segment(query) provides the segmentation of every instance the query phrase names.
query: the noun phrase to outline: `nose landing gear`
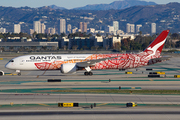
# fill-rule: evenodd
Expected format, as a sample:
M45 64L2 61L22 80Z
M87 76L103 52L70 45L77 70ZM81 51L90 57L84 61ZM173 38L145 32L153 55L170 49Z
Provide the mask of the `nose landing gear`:
M20 70L16 70L17 75L20 76L21 76L21 74Z
M21 73L17 73L18 76L21 76Z

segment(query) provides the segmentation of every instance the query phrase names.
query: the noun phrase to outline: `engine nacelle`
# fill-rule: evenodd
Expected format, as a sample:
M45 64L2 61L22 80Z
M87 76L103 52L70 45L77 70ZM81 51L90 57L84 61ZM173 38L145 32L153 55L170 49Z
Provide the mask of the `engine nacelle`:
M4 72L0 70L0 76L4 76Z
M68 63L66 64L62 64L61 67L61 73L65 74L69 73L73 73L77 71L77 68L76 63Z

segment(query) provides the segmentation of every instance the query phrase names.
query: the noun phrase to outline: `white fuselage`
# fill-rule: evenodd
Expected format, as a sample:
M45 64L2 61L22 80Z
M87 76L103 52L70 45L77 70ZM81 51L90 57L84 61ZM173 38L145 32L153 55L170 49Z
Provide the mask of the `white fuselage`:
M14 70L39 70L35 64L36 63L45 63L43 62L54 63L60 61L68 61L73 59L74 60L84 60L89 56L93 54L73 54L65 55L67 54L59 55L55 54L57 55L29 55L17 57L13 59L11 61L13 60L13 62L8 62L5 66L6 68Z

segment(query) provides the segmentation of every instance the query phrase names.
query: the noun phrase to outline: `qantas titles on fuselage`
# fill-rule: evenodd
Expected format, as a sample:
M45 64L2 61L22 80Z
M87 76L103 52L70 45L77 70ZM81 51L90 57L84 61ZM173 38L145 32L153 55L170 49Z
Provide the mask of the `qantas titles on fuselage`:
M49 60L49 62L53 60L58 60L62 59L61 56L30 56L30 58L29 56L30 60L26 60L26 62L48 62Z
M59 60L63 59L62 56L30 56L28 61L27 59L26 62L41 62L41 61L45 62L46 61ZM64 59L64 61L68 61L70 59L82 59L83 60L87 57L85 56L66 56L67 59Z
M30 56L30 59L33 60L49 60L56 59L54 60L58 59L61 59L61 56Z
M163 47L169 32L169 30L164 30L143 52L136 54L78 54L50 55L31 55L21 56L13 59L8 62L5 67L9 69L12 69L17 71L24 70L61 70L62 73L73 73L79 70L86 70L85 75L92 75L92 74L91 70L110 69L125 69L141 67L146 65L155 64L155 63L164 61L166 59L161 59L160 53L161 53Z

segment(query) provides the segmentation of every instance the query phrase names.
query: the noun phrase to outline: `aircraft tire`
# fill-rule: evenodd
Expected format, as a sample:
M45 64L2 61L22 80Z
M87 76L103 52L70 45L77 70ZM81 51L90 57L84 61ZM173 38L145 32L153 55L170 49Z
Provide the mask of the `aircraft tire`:
M88 72L84 72L84 75L87 76L88 76Z
M91 72L89 72L88 75L92 76L94 74Z
M0 71L0 76L4 76L4 72L2 71Z
M19 76L21 76L21 73L16 74Z
M94 74L91 72L84 72L84 75L86 76L90 75L88 76L91 76Z

